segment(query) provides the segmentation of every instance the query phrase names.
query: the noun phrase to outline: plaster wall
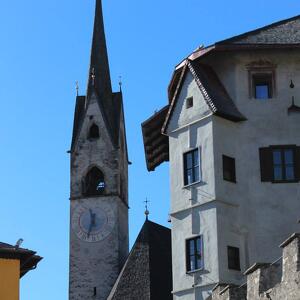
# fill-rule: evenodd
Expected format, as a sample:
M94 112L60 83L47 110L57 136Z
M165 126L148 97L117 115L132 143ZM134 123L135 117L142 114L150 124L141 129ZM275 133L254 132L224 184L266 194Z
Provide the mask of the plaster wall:
M15 259L0 259L0 299L15 300L19 300L19 288L20 268L20 261Z
M260 171L259 148L274 145L300 145L300 138L298 133L300 129L299 114L292 114L288 115L287 110L292 103L291 98L295 95L295 103L300 105L298 97L300 90L300 86L296 84L300 82L300 60L298 51L270 51L266 52L262 51L254 54L246 53L222 57L222 60L212 62L221 79L241 112L249 119L245 122L235 123L213 116L213 133L215 164L216 198L232 204L232 209L226 208L220 208L218 215L218 227L222 237L219 241L220 252L224 251L229 243L239 240L241 253L241 263L245 269L256 261L271 262L280 256L280 250L277 246L289 233L298 229L298 224L300 204L299 199L300 194L299 183L279 183L261 182ZM249 98L249 88L248 71L245 65L256 61L267 61L275 65L275 93L273 99L261 100ZM223 180L222 165L222 154L236 158L236 183L227 182ZM235 282L234 277L224 266L220 268L220 277ZM294 90L289 88L291 79L295 84Z
M213 151L212 128L210 111L203 98L191 74L188 72L186 76L179 95L177 104L173 113L168 130L170 151L171 208L172 230L173 291L175 299L195 299L194 290L198 295L198 299L205 299L207 295L208 286L218 282L218 264L215 263L218 258L216 208L214 189L214 164ZM186 273L186 264L185 245L187 239L199 235L203 235L203 246L204 264L203 269L194 272ZM196 148L199 148L199 154L201 158L201 181L188 186L184 186L183 169L183 153ZM186 108L186 99L193 95L193 108Z
M300 146L300 137L298 133L300 129L299 114L288 114L287 109L292 103L292 96L295 96L295 104L300 106L300 100L297 96L300 90L300 57L298 51L273 51L237 52L232 52L206 58L204 62L212 66L240 111L248 120L244 122L235 123L216 116L212 116L191 74L187 73L179 95L177 104L168 127L170 158L171 209L172 225L173 273L173 286L175 298L186 300L195 295L193 289L193 277L186 274L184 246L186 238L199 234L204 234L204 243L208 243L212 250L209 258L205 256L205 264L214 266L209 270L209 277L217 281L238 284L243 283L242 272L255 262L270 262L280 257L280 251L277 246L289 233L298 229L298 223L300 206L299 197L299 183L285 183L277 184L266 182L261 182L260 173L259 148L274 145L294 144ZM258 100L249 97L249 76L247 65L254 62L267 62L275 67L275 88L273 98L268 100ZM202 181L184 188L183 179L183 153L199 147L201 154L201 167ZM223 180L222 154L235 158L237 184ZM227 246L239 247L240 251L241 272L228 269ZM194 106L188 110L185 106L185 100L191 95L194 99ZM201 287L209 286L205 276L201 276ZM199 204L199 222L195 216L195 207ZM289 89L290 79L295 83L295 89ZM212 207L205 209L209 203ZM205 239L207 233L210 240Z

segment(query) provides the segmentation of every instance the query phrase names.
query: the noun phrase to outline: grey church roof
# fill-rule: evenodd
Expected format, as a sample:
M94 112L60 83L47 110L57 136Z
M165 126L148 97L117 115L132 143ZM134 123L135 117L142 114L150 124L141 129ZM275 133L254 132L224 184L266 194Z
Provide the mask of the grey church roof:
M120 120L123 107L122 92L113 93L112 91L110 73L104 28L102 6L101 0L96 0L95 16L94 25L89 72L88 87L86 96L77 96L75 109L71 151L73 151L82 125L89 102L89 101L93 94L96 95L100 109L102 113L105 124L113 144L117 147L119 140Z
M176 67L169 85L168 92L169 102L167 106L168 112L166 107L142 123L142 128L146 160L148 170L152 171L160 164L169 159L169 152L168 139L161 138L166 132L167 126L175 105L177 96L183 82L186 70L190 70L193 75L204 98L213 113L226 119L236 122L246 120L247 116L243 116L228 93L215 72L211 67L202 63L205 57L214 53L223 53L223 51L229 51L269 49L295 49L300 48L300 15L274 23L216 43L207 47L201 47L192 53L180 63Z
M167 228L150 221L146 220L127 259L113 288L107 300L171 300L172 296L171 292L172 288L171 239L171 231Z

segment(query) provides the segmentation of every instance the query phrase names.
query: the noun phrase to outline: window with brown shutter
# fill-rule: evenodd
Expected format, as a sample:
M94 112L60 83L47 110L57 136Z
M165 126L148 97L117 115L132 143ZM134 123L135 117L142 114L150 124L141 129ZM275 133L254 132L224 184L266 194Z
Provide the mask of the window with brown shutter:
M264 148L259 148L260 155L261 177L261 181L266 182L280 183L297 182L300 180L300 147L293 145L277 145L275 146L271 146Z

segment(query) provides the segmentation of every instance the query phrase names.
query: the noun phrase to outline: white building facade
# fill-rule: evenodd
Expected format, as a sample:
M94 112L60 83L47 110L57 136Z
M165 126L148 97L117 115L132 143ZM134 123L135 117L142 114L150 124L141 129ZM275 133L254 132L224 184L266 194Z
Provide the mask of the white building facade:
M177 300L207 299L212 289L217 283L243 284L243 272L256 262L271 262L280 256L281 252L277 245L294 231L299 229L298 221L300 216L299 182L300 178L300 92L300 17L295 17L197 50L176 67L169 89L169 104L142 124L147 164L150 171L164 161L169 160L170 164L173 288L173 297Z

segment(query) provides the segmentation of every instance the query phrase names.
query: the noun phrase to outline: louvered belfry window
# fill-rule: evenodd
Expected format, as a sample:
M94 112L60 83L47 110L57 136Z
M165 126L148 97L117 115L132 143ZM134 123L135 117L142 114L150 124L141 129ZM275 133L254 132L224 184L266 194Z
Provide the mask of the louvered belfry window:
M89 136L88 134L89 139L98 139L100 136L99 132L99 128L96 124L92 124L89 130Z
M261 181L266 182L280 183L297 182L300 180L300 147L293 145L281 145L279 146L271 146L264 148L260 148L260 155L261 177Z
M96 167L92 167L83 179L82 183L82 187L83 195L88 196L92 196L101 195L104 193L105 189L105 185L104 176L102 172Z

